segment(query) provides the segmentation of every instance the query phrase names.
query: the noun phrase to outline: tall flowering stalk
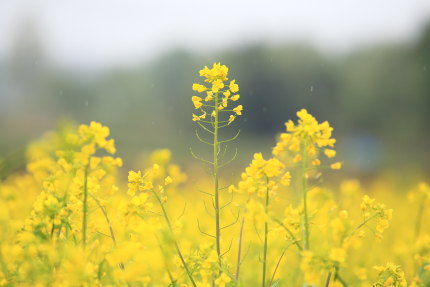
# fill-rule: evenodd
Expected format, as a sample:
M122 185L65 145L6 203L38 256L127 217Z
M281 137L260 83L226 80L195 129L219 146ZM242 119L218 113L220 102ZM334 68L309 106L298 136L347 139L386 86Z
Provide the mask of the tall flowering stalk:
M310 249L310 222L308 198L308 180L313 172L315 176L317 169L321 167L320 154L324 153L327 158L332 158L337 154L333 148L336 141L332 136L332 128L327 121L320 123L304 109L297 112L298 120L297 124L290 120L286 124L286 133L282 133L277 144L273 149L272 153L276 156L283 154L289 154L291 160L298 165L301 172L301 189L303 204L302 218L301 222L303 251L305 255ZM328 166L333 169L340 169L342 163L338 162ZM303 286L309 286L306 282Z
M214 63L211 69L206 66L198 73L205 78L204 85L196 83L193 84L192 89L200 94L202 93L206 96L193 96L192 99L195 109L199 111L199 115L192 114L192 120L196 122L201 128L212 136L212 140L208 141L202 138L196 128L196 136L202 142L213 147L213 160L209 161L197 156L191 151L194 157L212 166L214 190L212 195L214 200L215 218L215 237L219 266L221 267L222 256L220 243L221 235L220 211L219 178L219 169L232 161L236 156L237 150L232 158L224 163L220 163L220 155L221 145L238 138L239 132L232 138L225 140L220 140L219 133L221 129L228 126L235 120L237 115L242 115L243 106L241 104L229 109L229 103L237 101L241 96L236 93L240 90L234 79L228 82L228 67L219 63Z
M272 158L268 160L264 159L261 153L255 153L251 163L241 175L242 179L239 183L237 187L232 186L229 188L231 192L236 192L248 194L250 197L250 206L261 203L263 207L265 216L264 225L263 260L262 258L262 287L268 286L267 283L267 263L268 245L269 223L269 217L270 199L277 194L275 193L279 188L279 183L284 186L289 186L291 177L290 172L284 171L285 165L280 162L277 158ZM248 213L251 214L255 211L253 208L249 208Z
M153 164L152 168L147 169L143 175L140 170L139 172L130 171L128 177L128 193L131 197L130 210L137 210L138 214L142 212L150 212L153 204L149 196L152 195L161 210L173 243L175 249L182 265L188 277L191 282L192 286L197 287L196 283L193 276L192 271L187 263L176 238L172 222L166 209L167 195L166 191L167 187L173 183L172 177L168 174L163 180L159 164Z
M303 250L309 250L310 246L310 226L308 210L308 181L310 166L314 169L320 166L319 154L322 152L329 158L336 156L336 151L332 149L336 140L331 137L332 129L327 121L320 124L317 120L304 109L296 113L299 119L297 124L290 120L286 124L286 133L281 134L280 140L274 148L272 153L276 156L284 152L292 152L294 163L301 163L301 185L303 200L303 222L302 226L303 240ZM330 167L334 169L339 169L342 163L333 163Z
M113 139L109 140L106 139L110 133L109 128L101 125L100 123L92 122L89 126L85 125L80 125L79 130L78 137L72 136L72 140L73 140L82 146L81 151L83 158L83 165L80 170L83 174L83 184L82 217L82 242L84 249L87 242L88 210L88 202L89 194L88 181L89 171L97 166L101 160L100 158L94 156L94 155L98 149L103 149L109 153L114 154L116 150Z

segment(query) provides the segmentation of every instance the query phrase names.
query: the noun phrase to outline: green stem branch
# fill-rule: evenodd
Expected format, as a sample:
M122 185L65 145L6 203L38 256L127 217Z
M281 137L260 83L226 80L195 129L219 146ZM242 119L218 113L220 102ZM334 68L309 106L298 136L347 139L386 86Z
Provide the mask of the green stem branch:
M265 222L264 237L263 258L262 282L262 287L266 287L266 279L267 259L268 238L268 224L269 198L269 179L270 178L266 177L266 186L265 207L265 211L267 218Z
M168 226L169 230L171 234L172 240L175 246L175 248L181 261L184 268L191 282L194 287L197 287L190 270L183 256L178 243L177 241L169 218L167 212L161 199L158 195L155 190L151 190L157 200L162 210L163 214L163 215Z
M88 164L85 168L84 174L84 178L83 197L83 211L82 230L82 242L84 249L86 245L87 221L88 197L88 172L89 166Z
M218 167L219 169L218 162L218 152L219 144L218 140L219 122L219 110L215 108L214 126L213 149L213 165L214 187L214 198L215 218L216 224L215 229L216 245L216 249L218 257L218 264L221 271L221 260L222 253L221 255L220 238L221 234L220 233L220 218L219 195L219 190ZM218 107L219 97L217 92L214 97L215 99L215 107Z
M304 214L304 220L303 235L304 241L303 246L304 250L309 250L310 246L309 245L309 235L310 237L308 212L307 203L307 194L308 190L307 183L307 145L308 144L304 143L302 153L302 190L303 194Z
M241 223L239 238L238 247L238 253L237 260L236 273L235 278L237 282L239 279L240 267L241 263L241 259L242 243L243 236L244 220L245 220L243 216Z

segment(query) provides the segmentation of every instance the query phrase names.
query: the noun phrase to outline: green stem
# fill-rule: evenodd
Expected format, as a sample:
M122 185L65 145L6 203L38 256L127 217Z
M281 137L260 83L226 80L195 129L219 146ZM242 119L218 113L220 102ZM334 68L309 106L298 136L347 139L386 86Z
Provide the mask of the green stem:
M167 258L167 256L164 251L160 242L160 241L157 236L155 236L158 243L159 248L163 257L164 264L168 275L171 283L169 286L176 286L176 281L173 276L168 265Z
M283 222L277 219L273 219L273 218L271 219L278 223L281 227L283 227L285 231L289 234L293 241L292 243L295 244L300 251L303 251L303 247L300 244L298 239L296 239L296 238L290 229L287 228Z
M117 246L116 239L112 225L109 218L106 210L101 204L99 200L94 196L90 194L98 206L101 210L104 216L108 226L110 232L110 236L115 247ZM121 262L120 261L119 266L121 270L125 270L125 267L123 263Z
M302 190L303 194L304 214L304 225L303 230L304 234L303 235L304 241L303 246L304 250L309 250L310 246L309 245L309 220L308 216L307 199L307 194L308 190L307 183L307 175L306 177L307 169L307 145L305 141L303 148L302 155Z
M329 287L331 278L331 273L332 275L331 271L329 271L326 279L325 287Z
M215 232L216 236L216 249L218 257L218 263L221 271L221 258L220 235L220 216L219 197L219 193L218 164L218 149L219 144L218 140L219 120L219 112L218 108L219 102L218 93L216 93L214 99L215 97L215 106L214 129L213 152L213 165L214 187L215 214L216 228Z
M343 241L345 242L354 235L355 235L356 232L364 226L370 221L374 218L377 217L377 214L372 214L374 215L370 216L363 220L363 222L361 223L356 227L354 229L350 234L345 237Z
M284 249L281 255L278 260L273 273L270 281L268 287L271 287L273 283L276 273L282 260L282 259L286 252L289 246L288 247Z
M88 201L88 170L89 166L88 165L85 167L84 176L84 190L83 207L83 211L82 230L82 242L84 249L86 245L87 220L87 213L88 205L87 207Z
M334 280L338 282L344 287L348 287L348 285L340 275L339 272L339 267L335 267L335 271Z
M153 189L151 190L158 202L162 210L163 214L163 215L168 226L169 230L171 234L172 240L174 243L176 250L184 268L185 269L188 276L194 287L198 287L197 286L193 278L189 268L183 256L178 243L175 237L174 231L169 218L166 210L162 201L156 192Z
M262 280L262 287L266 287L266 276L267 262L267 258L268 238L268 219L269 201L269 179L270 178L266 177L266 183L267 187L266 188L265 207L265 211L267 218L265 222L264 244L263 251L263 261Z
M241 223L239 238L238 247L238 253L237 260L236 273L235 277L236 281L239 281L239 277L241 261L242 242L243 236L243 231L245 218L243 216Z

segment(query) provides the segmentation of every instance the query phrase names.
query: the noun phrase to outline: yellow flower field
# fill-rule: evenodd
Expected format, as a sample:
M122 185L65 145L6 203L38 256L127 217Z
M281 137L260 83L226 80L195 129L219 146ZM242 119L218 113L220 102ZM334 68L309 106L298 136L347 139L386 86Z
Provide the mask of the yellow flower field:
M428 223L430 204L430 186L423 181L405 190L382 177L365 185L354 179L343 179L334 186L325 184L324 176L341 172L342 159L337 158L332 126L326 121L320 122L303 108L286 120L284 132L274 138L272 153L264 155L257 150L237 182L228 176L231 162L236 158L238 149L231 148L240 134L235 119L250 111L240 104L240 84L231 78L225 65L216 62L212 67L204 67L190 90L191 105L196 109L189 119L196 124L196 137L213 156L206 158L191 150L194 162L185 168L179 167L168 149L155 150L143 164L128 172L121 168L124 163L116 154L115 140L110 137L110 129L97 122L76 126L66 125L34 141L28 146L26 171L9 175L0 185L0 286L142 286L211 287L340 286L430 286L430 227Z

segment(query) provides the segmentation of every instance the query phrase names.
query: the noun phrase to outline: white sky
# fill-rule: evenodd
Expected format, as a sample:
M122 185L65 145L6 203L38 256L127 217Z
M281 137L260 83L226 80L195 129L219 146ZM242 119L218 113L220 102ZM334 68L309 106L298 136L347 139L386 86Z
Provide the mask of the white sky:
M345 50L386 40L398 41L411 39L419 32L419 28L430 19L430 0L268 0L264 1L242 0L219 0L213 1L197 0L7 0L0 0L0 58L7 58L18 30L26 18L32 18L48 56L57 63L63 65L77 65L104 66L114 64L131 63L148 59L174 47L183 47L200 52L245 44L251 42L260 41L274 43L297 40L305 40L325 49Z

